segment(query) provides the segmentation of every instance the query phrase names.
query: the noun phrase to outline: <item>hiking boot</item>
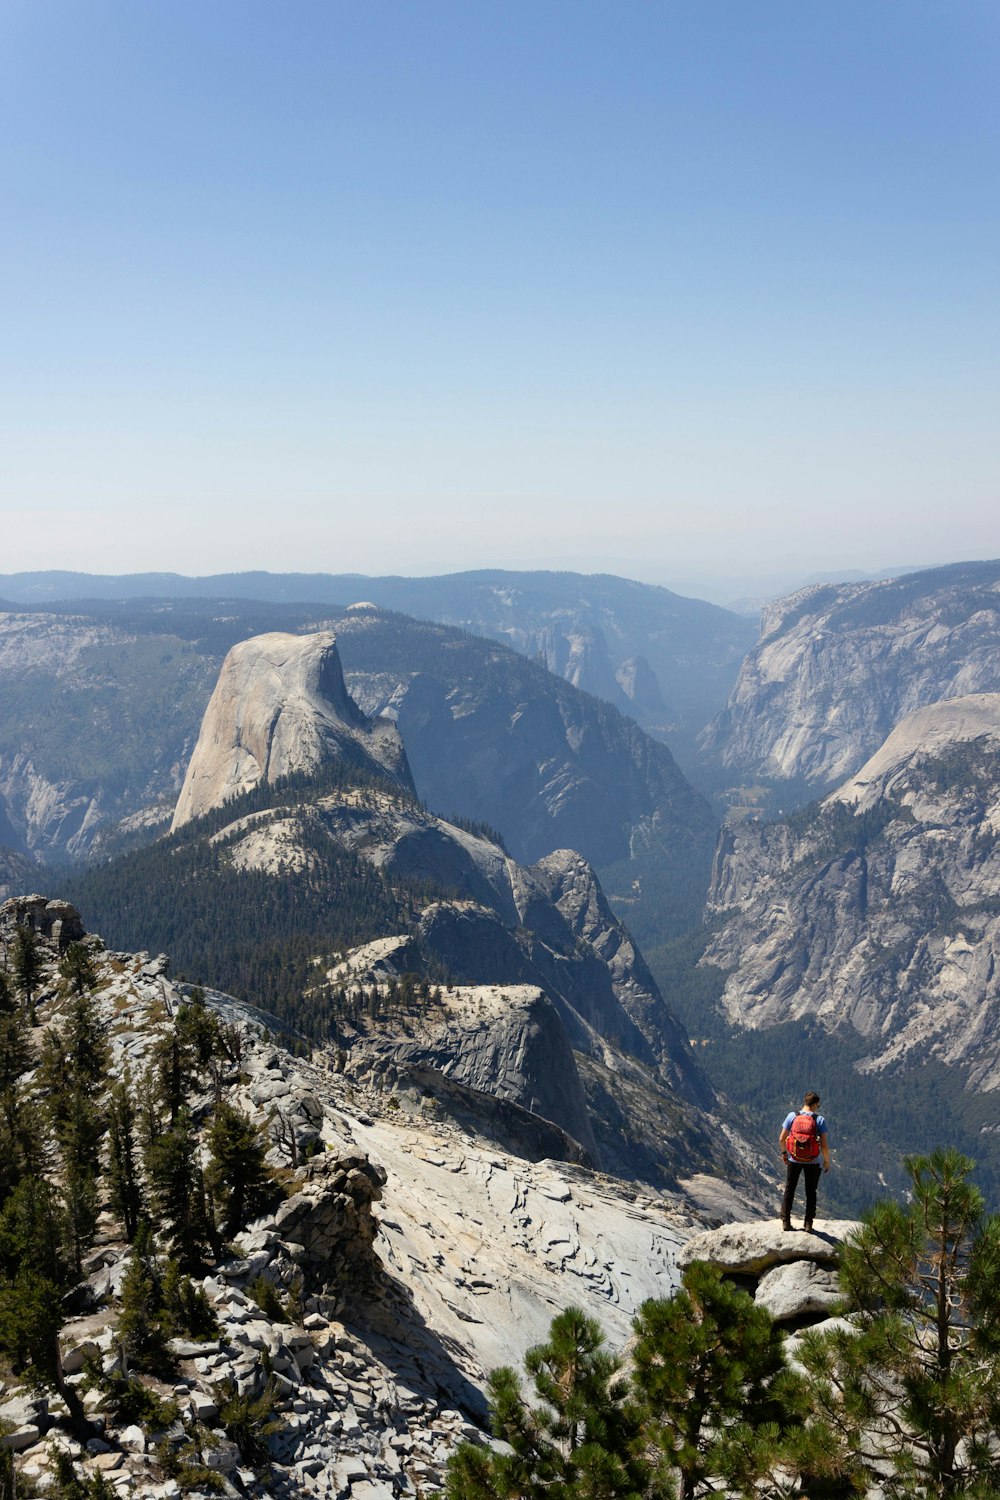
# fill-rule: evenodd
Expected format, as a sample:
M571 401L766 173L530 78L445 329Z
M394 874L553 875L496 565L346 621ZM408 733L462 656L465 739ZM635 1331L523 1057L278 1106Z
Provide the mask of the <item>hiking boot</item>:
M789 1219L782 1219L782 1229L785 1231L791 1231L793 1227Z
M806 1219L803 1223L803 1231L808 1233L813 1231L813 1221L810 1219Z

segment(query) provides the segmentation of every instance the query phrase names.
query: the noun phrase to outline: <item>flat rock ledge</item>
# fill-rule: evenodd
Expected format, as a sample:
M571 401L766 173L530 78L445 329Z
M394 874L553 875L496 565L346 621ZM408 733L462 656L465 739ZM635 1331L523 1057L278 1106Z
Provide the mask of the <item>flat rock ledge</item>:
M678 1268L684 1270L696 1260L707 1261L734 1275L757 1276L772 1266L798 1261L809 1261L824 1264L837 1264L840 1247L847 1235L861 1226L855 1221L816 1219L814 1231L807 1233L801 1230L783 1231L779 1219L733 1223L696 1235L684 1245L677 1258Z
M817 1220L814 1231L783 1231L779 1220L733 1223L693 1236L678 1253L677 1264L682 1272L697 1260L713 1264L727 1275L749 1284L756 1301L768 1310L775 1322L801 1327L830 1318L842 1305L836 1268L841 1246L848 1234L859 1227L855 1221Z

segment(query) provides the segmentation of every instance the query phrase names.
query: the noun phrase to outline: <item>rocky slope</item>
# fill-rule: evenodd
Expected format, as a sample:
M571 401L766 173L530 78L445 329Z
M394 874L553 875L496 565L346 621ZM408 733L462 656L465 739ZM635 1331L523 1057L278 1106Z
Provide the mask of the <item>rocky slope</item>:
M958 1067L971 1090L1000 1088L1000 992L997 985L997 956L1000 951L1000 694L953 698L905 718L866 765L824 803L783 822L726 829L720 839L709 908L718 926L704 957L728 971L722 1003L732 1024L764 1028L798 1018L817 1021L828 1029L851 1028L866 1041L868 1071L916 1065L933 1058Z
M824 790L856 772L904 716L940 700L1000 689L1000 562L962 564L911 574L896 580L806 588L765 608L759 642L745 660L727 706L702 736L702 749L734 777L772 779Z
M429 578L373 577L358 575L244 573L189 579L178 575L148 574L116 579L69 573L0 575L0 598L36 605L57 600L212 597L346 605L362 600L423 619L432 620L504 642L581 688L612 702L657 734L684 739L697 732L724 702L744 653L751 648L755 634L752 623L729 611L658 587L608 575L487 570Z
M233 647L227 655L205 714L173 817L173 830L264 781L272 783L293 773L312 774L331 761L344 761L413 789L399 733L389 720L367 720L347 692L333 632L298 635L277 632L252 638Z
M404 1039L382 1040L384 1059L433 1066L459 1078L507 1080L500 1093L569 1134L603 1168L661 1183L695 1169L718 1171L734 1161L738 1177L758 1171L753 1154L728 1124L719 1126L714 1094L627 932L611 913L590 867L572 851L552 856L537 868L521 866L492 841L433 817L399 792L349 785L330 791L276 789L265 810L187 825L161 850L144 850L80 877L67 888L117 942L175 940L187 971L220 976L273 975L273 955L280 955L275 1003L318 1038L339 1029L357 988L374 989L413 974L441 985L501 988L501 1003L486 1026L480 996L473 1007L452 1007L448 1027L436 1027L423 1015L420 1057ZM363 944L345 942L338 909L360 903ZM210 938L190 953L181 930L190 922ZM228 930L239 921L243 935L235 946Z
M9 1378L0 1395L0 1410L22 1479L48 1483L60 1452L86 1477L101 1475L116 1495L168 1500L179 1494L178 1455L201 1466L183 1484L189 1494L207 1493L206 1470L225 1496L307 1494L346 1500L384 1500L436 1490L448 1455L462 1437L482 1441L484 1375L498 1362L514 1362L546 1333L553 1311L571 1301L595 1315L618 1347L624 1343L631 1315L645 1297L666 1295L677 1282L677 1252L698 1225L698 1206L713 1188L697 1180L671 1195L650 1195L565 1161L526 1161L498 1143L474 1090L430 1072L401 1073L391 1094L366 1057L321 1050L306 1059L283 1050L276 1019L213 993L205 998L225 1027L225 1052L194 1084L188 1099L204 1164L208 1127L221 1096L251 1119L270 1142L269 1162L284 1175L286 1195L276 1208L238 1233L219 1259L193 1276L218 1324L211 1336L171 1341L172 1369L139 1378L146 1391L176 1404L165 1428L119 1416L92 1381L121 1371L118 1330L129 1251L102 1191L97 1234L61 1335L63 1384L83 1400L90 1436L73 1428L66 1402ZM186 992L169 978L166 959L105 951L88 939L99 1022L109 1051L110 1079L139 1078L185 1006ZM65 1025L73 1002L57 971L61 937L80 935L72 909L31 897L0 908L0 928L8 938L16 922L32 924L41 939L42 967L35 998L40 1037ZM254 1462L224 1418L222 1388L227 1379L248 1397L269 1389L275 1404L266 1462ZM715 1184L715 1210L747 1212L736 1196ZM274 1294L266 1307L260 1281Z

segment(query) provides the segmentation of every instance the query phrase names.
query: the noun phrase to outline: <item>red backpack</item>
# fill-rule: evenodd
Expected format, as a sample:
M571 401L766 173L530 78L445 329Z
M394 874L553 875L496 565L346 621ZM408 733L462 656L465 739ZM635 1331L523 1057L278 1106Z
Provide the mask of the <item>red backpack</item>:
M819 1155L820 1151L819 1137L816 1116L810 1113L798 1113L792 1121L785 1144L788 1157L792 1162L814 1162Z

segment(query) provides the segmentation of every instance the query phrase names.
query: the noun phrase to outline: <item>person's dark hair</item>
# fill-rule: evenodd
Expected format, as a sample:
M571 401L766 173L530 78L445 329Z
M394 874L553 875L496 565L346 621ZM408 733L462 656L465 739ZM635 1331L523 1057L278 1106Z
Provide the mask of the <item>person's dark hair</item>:
M808 1108L812 1109L820 1103L820 1096L812 1090L804 1095L804 1103Z

